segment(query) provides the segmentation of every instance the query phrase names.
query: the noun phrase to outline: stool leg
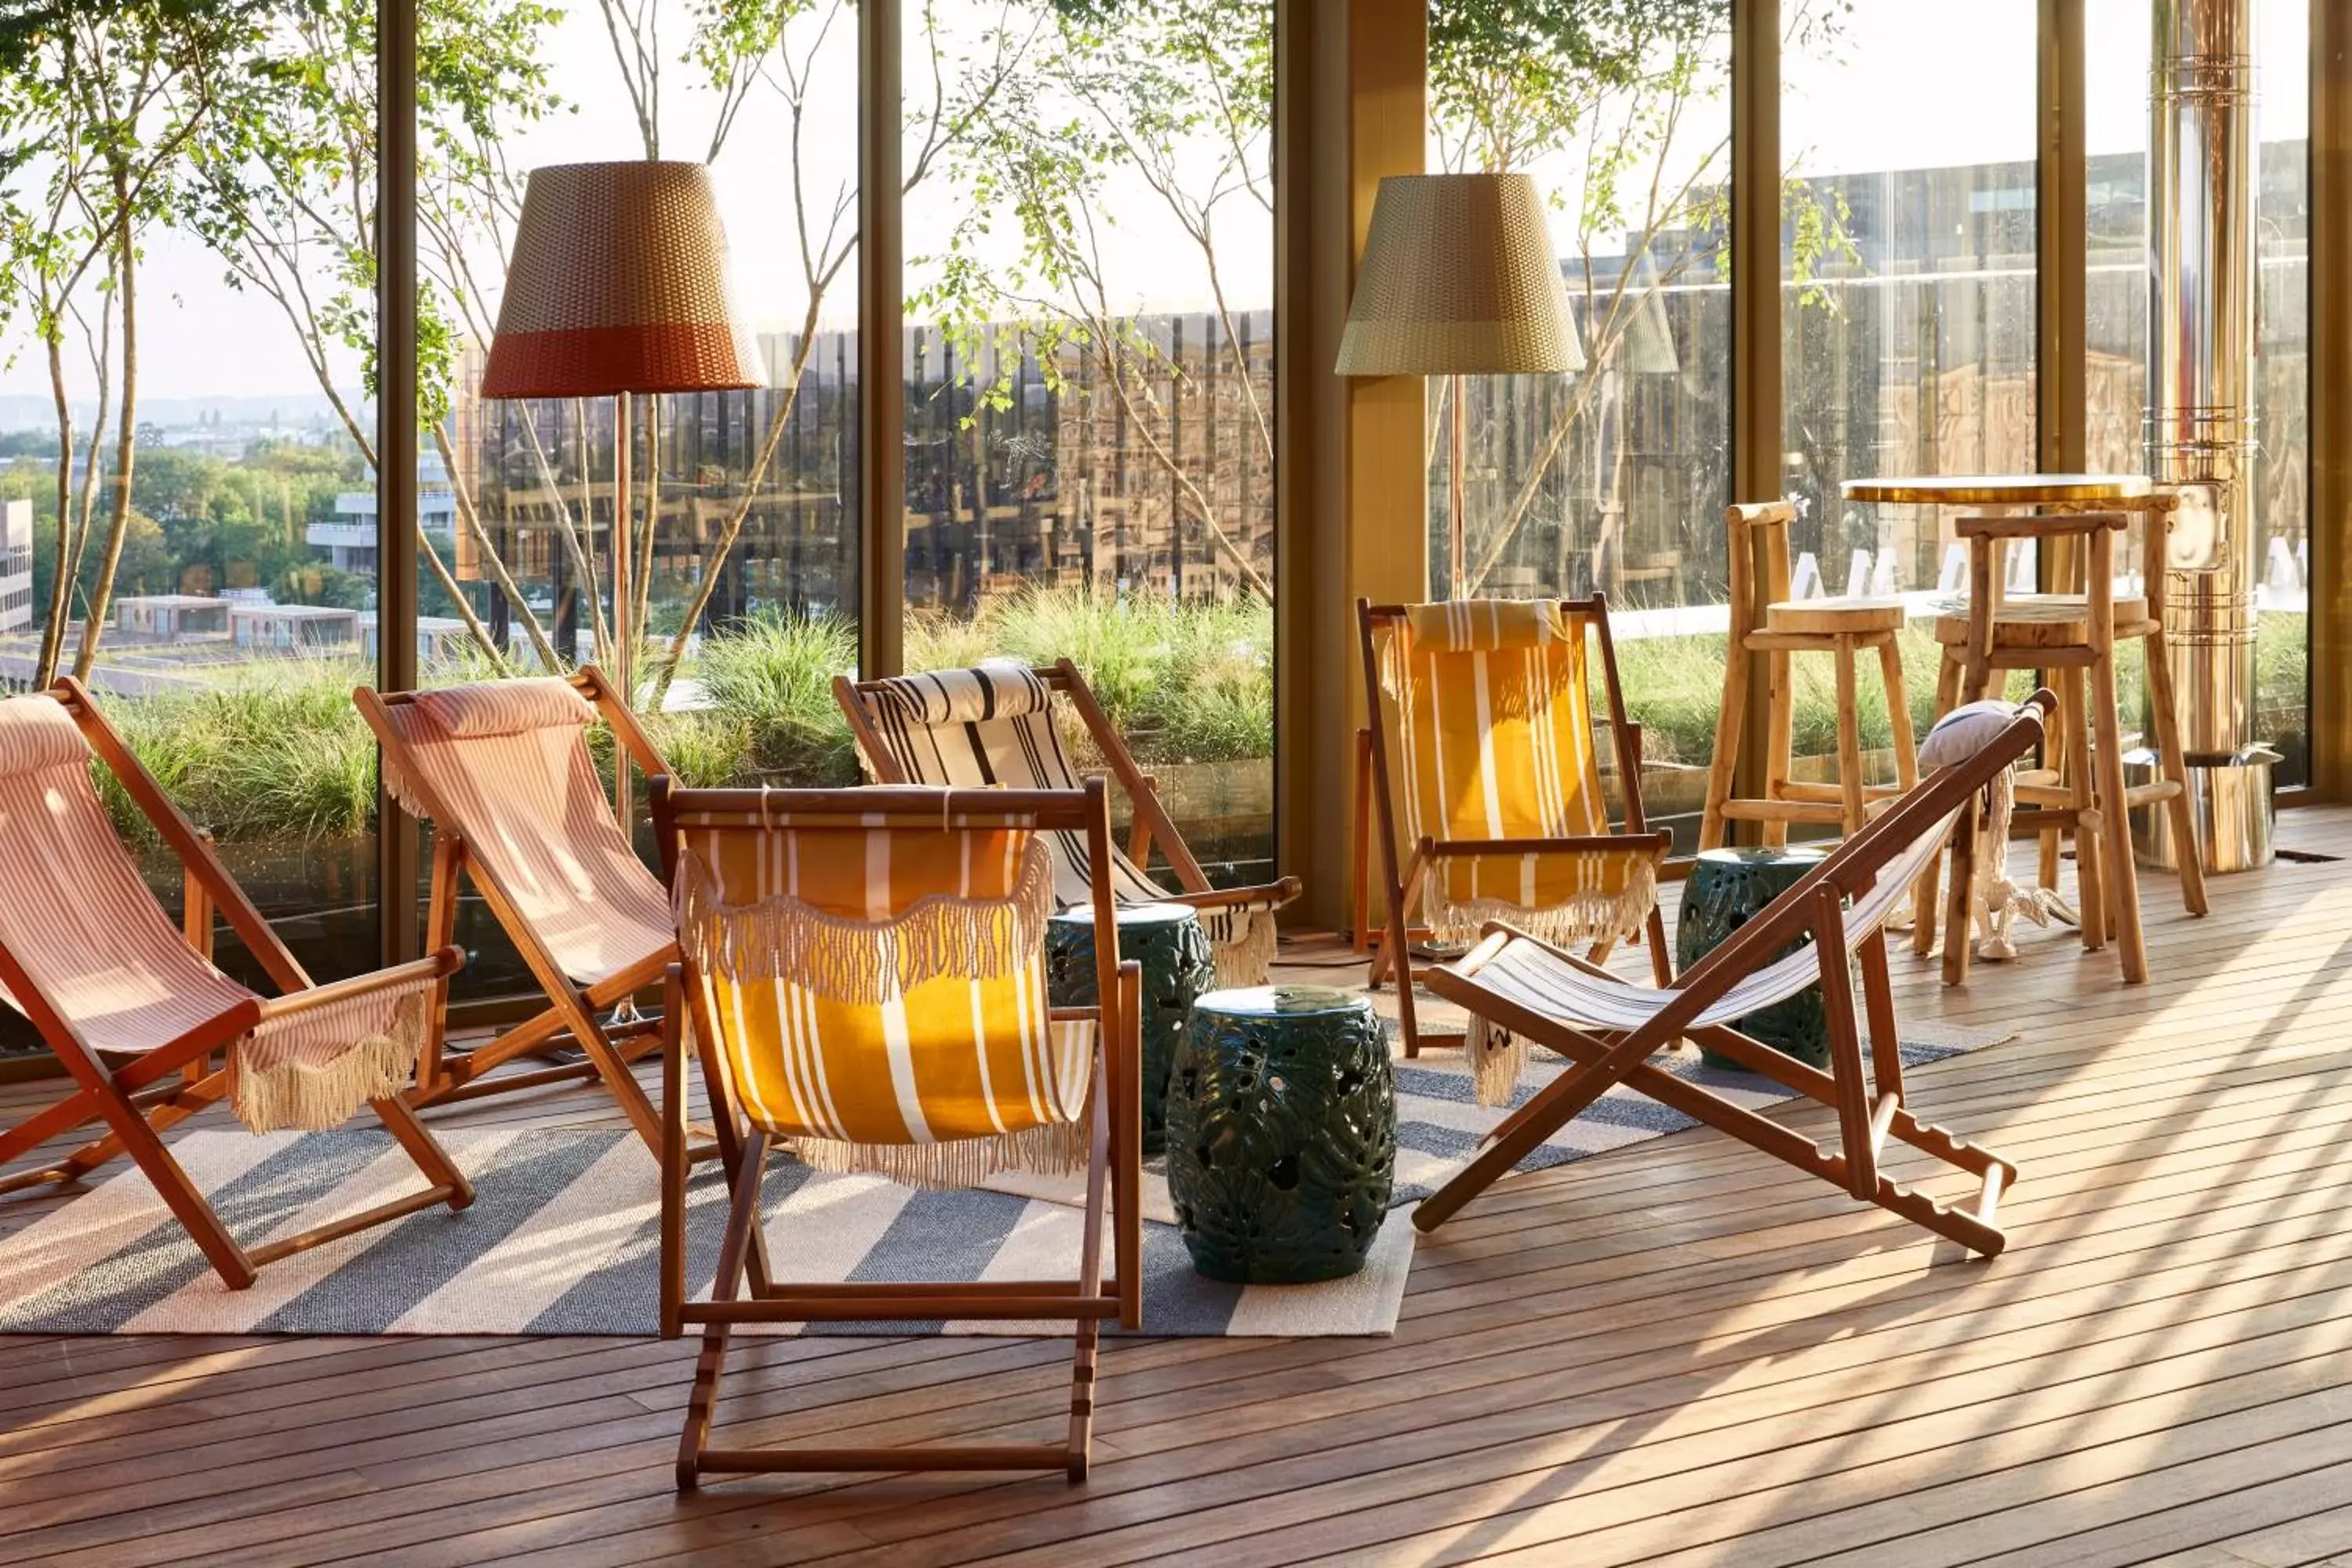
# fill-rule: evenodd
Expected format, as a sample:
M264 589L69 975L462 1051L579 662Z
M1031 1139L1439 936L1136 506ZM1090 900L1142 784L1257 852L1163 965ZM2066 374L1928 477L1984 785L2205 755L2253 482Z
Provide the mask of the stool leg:
M2116 913L2116 936L2122 957L2124 979L2128 984L2142 984L2147 978L2147 965L2135 868L2129 842L2112 642L2090 666L2092 720L2096 727L2095 774L2105 853L2103 867Z
M2084 670L2075 668L2052 673L2060 677L2061 713L2063 717L2061 765L2068 784L2070 803L2077 815L2074 837L2076 854L2081 939L2086 951L2098 951L2105 945L2105 903L2100 831L2084 826L2084 816L2096 816L2096 808L2085 708ZM2044 886L2055 886L2054 878L2044 881Z
M2042 763L2054 771L2062 786L2069 784L2073 716L2063 698L2060 708L2043 738ZM2039 834L2038 884L2044 889L2055 889L2060 885L2061 859L2060 828L2054 825L2042 829ZM2063 691L2066 683L2061 678L2057 689ZM2078 700L2073 713L2079 714L2080 705ZM2058 678L2060 671L2050 671L2051 676ZM2078 855L2080 837L2077 833Z
M1888 634L1877 647L1880 669L1888 705L1891 742L1898 786L1906 793L1918 782L1916 740L1899 648L1895 634Z
M1727 834L1724 808L1734 785L1743 730L1749 663L1753 657L1745 645L1744 637L1736 626L1727 645L1727 664L1699 840L1700 850L1721 847Z
M1774 802L1782 801L1791 768L1793 699L1790 686L1791 666L1790 654L1781 650L1767 654L1769 686L1769 728L1765 799ZM1788 825L1785 819L1769 818L1763 824L1762 842L1768 847L1781 847L1788 843Z
M1859 731L1855 637L1846 635L1837 636L1833 653L1838 706L1837 734L1843 831L1848 837L1859 833L1864 822L1864 784Z
M1940 849L1929 857L1915 887L1914 901L1916 916L1912 938L1913 952L1923 957L1932 952L1937 932L1938 887L1944 856ZM1940 647L1934 712L1934 721L1939 721L1955 707L1962 671L1950 647Z
M1949 986L1963 984L1967 978L1974 941L1972 912L1975 899L1974 878L1976 857L1979 850L1979 798L1972 796L1964 805L1951 837L1951 862L1945 900L1945 938L1942 968L1943 982Z
M2194 833L2194 816L2189 796L2187 774L2178 731L2178 711L2164 636L2159 626L2147 634L2143 644L2162 775L2176 785L2176 793L2168 804L2174 837L2184 906L2190 915L2202 916L2208 909L2200 849Z

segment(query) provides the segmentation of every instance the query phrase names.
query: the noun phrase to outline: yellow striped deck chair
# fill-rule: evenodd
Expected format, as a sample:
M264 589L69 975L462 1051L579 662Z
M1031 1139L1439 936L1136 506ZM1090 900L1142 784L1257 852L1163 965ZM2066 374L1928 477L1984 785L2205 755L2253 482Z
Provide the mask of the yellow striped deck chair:
M705 1335L677 1465L681 1488L707 1470L1055 1468L1081 1478L1088 1459L1096 1342L1104 1318L1139 1323L1140 972L1118 961L1103 783L1071 791L958 791L892 786L852 791L680 790L655 781L656 831L671 874L679 961L670 971L664 1062L663 1332L699 1323ZM710 1448L707 1439L730 1322L844 1320L1056 1319L1078 1323L1069 1432L1059 1443L859 1451ZM1007 1168L1086 1175L1087 1201L1074 1279L784 1286L770 1274L759 1200L769 1154L780 1144L818 1170L871 1173L925 1187L967 1187ZM686 1136L681 1086L689 1019L733 1200L709 1300L688 1302L685 1289ZM1053 1009L1046 999L1044 936L1055 902L1048 834L1075 834L1091 850L1098 984L1111 1008ZM1115 1272L1101 1273L1105 1215L1113 1218Z
M1276 947L1276 911L1300 896L1300 881L1287 875L1263 885L1215 889L1168 816L1150 779L1102 711L1076 665L1066 658L1035 668L1013 660L857 682L837 676L835 691L873 777L882 784L1062 790L1077 787L1080 773L1064 749L1055 710L1058 698L1076 717L1132 805L1133 824L1129 843L1110 849L1109 874L1120 905L1177 903L1194 908L1210 940L1220 986L1264 984ZM1057 897L1066 905L1087 898L1093 864L1078 834L1050 834ZM1172 891L1147 872L1156 845L1179 886Z
M607 679L592 665L568 677L483 682L412 692L354 691L354 700L382 745L385 784L406 811L436 826L427 943L454 939L461 879L469 879L547 996L546 1009L466 1052L444 1050L444 1020L436 1009L411 1103L418 1107L584 1079L601 1079L650 1150L659 1147L657 1117L629 1066L656 1047L659 1025L635 1013L632 996L656 984L675 954L667 889L637 856L605 795L587 745L587 726L600 719L612 728L620 766L632 763L648 777L667 773L667 765ZM523 1054L543 1054L570 1043L585 1059L488 1077Z
M1612 944L1648 935L1660 984L1668 981L1655 877L1671 836L1646 831L1639 792L1640 730L1625 719L1604 601L1470 601L1383 607L1359 601L1365 680L1374 714L1370 748L1384 871L1388 928L1371 964L1371 984L1399 973L1401 1018L1409 1056L1421 1046L1413 999L1412 939L1455 950L1475 940L1486 921L1503 920L1554 943L1591 942L1602 955ZM1611 831L1594 731L1587 644L1597 637L1625 808L1624 832Z
M468 1183L399 1097L413 1080L434 991L463 960L454 946L410 964L316 986L214 854L210 842L172 804L76 681L63 680L51 692L0 701L0 1000L27 1016L76 1084L76 1091L0 1135L0 1166L70 1130L100 1121L106 1134L49 1164L0 1180L0 1192L76 1180L127 1152L230 1289L249 1288L261 1266L306 1247L442 1203L462 1209L473 1199ZM252 1131L331 1129L368 1105L425 1176L427 1185L355 1216L249 1248L236 1242L157 1134L222 1099ZM94 754L184 865L183 921L175 928L127 853L92 785ZM283 994L261 997L222 972L211 960L216 912Z

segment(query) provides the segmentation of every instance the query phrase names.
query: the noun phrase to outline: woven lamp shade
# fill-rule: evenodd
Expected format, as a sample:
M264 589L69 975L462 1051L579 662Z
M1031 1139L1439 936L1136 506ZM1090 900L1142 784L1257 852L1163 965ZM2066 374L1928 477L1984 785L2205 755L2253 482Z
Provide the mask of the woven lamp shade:
M494 398L564 397L750 389L764 382L755 347L735 321L727 282L727 245L707 168L693 163L636 161L544 166L530 175L480 395Z
M1380 185L1336 369L1342 375L1559 374L1584 365L1538 192L1525 174L1425 174L1384 177Z

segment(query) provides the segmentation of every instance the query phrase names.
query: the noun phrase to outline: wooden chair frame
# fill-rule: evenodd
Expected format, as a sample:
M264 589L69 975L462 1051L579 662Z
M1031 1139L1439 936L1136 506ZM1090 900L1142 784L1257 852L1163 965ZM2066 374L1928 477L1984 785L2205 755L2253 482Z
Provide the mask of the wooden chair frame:
M446 984L436 988L429 1035L410 1105L422 1108L550 1085L601 1079L649 1150L659 1152L662 1135L658 1116L630 1068L659 1044L661 1021L657 1016L607 1023L601 1015L659 983L676 955L675 944L660 949L591 986L575 986L519 910L518 903L486 864L467 852L464 829L435 796L416 768L404 764L409 747L390 721L391 710L415 703L416 692L383 693L363 686L353 699L392 765L403 767L411 792L424 803L434 825L434 850L427 918L427 946L454 942L462 875L470 879L550 1001L551 1005L478 1047L454 1054L446 1048ZM599 668L590 664L565 678L612 729L617 743L615 768L624 771L633 762L649 779L667 774L667 766L619 692ZM568 1040L583 1049L586 1060L510 1074L485 1082L485 1077L525 1052L546 1052Z
M1622 833L1514 840L1438 840L1424 834L1414 847L1410 861L1400 867L1396 820L1398 809L1381 705L1377 635L1402 619L1410 606L1357 601L1363 676L1370 721L1360 738L1360 752L1368 765L1369 789L1379 837L1386 927L1370 962L1367 984L1375 990L1402 966L1405 974L1398 988L1400 1024L1407 1057L1417 1057L1422 1047L1413 987L1432 970L1412 965L1410 944L1420 931L1410 923L1426 871L1446 858L1491 853L1572 852L1650 847L1661 862L1671 848L1671 833L1648 830L1641 794L1642 728L1628 718L1610 626L1605 595L1558 601L1564 614L1583 616L1598 641L1612 744L1624 799L1625 825ZM1654 978L1661 988L1673 982L1662 913L1654 902L1643 927ZM1368 923L1362 899L1364 787L1359 787L1359 928ZM1598 758L1591 757L1587 784L1600 799ZM1613 943L1601 941L1591 950L1593 962L1604 961Z
M65 678L46 695L63 705L91 748L184 866L183 933L194 952L211 962L216 911L284 994L247 1000L115 1068L84 1041L15 957L0 946L0 978L77 1086L74 1092L0 1135L0 1165L90 1121L104 1121L107 1133L47 1165L0 1179L0 1193L77 1180L120 1154L130 1154L229 1289L245 1289L271 1261L439 1204L461 1210L474 1199L471 1184L401 1099L373 1100L371 1109L427 1180L425 1190L253 1249L239 1245L158 1135L229 1093L229 1068L213 1065L214 1055L263 1023L433 976L443 982L463 963L462 951L446 943L422 960L325 985L316 985L220 861L209 837L173 804L77 681Z
M936 826L950 813L976 826L1035 825L1041 830L1085 830L1091 851L1097 994L1112 1005L1051 1009L1053 1021L1096 1021L1097 1055L1090 1098L1093 1134L1078 1278L1067 1280L793 1285L773 1279L759 1210L759 1192L774 1140L744 1117L690 956L667 968L664 1007L660 1335L673 1339L698 1324L703 1335L677 1462L677 1486L692 1490L702 1473L1062 1469L1075 1484L1088 1470L1100 1324L1108 1319L1140 1327L1141 1155L1140 964L1118 958L1115 911L1107 868L1110 833L1104 782L1096 778L1077 791L929 790L905 809L906 820ZM887 1447L712 1447L709 1441L732 1324L892 1320L1074 1320L1077 1325L1066 1441ZM784 811L802 820L836 815L848 824L875 820L877 791L683 790L657 776L650 796L667 875L675 876L676 846L684 828L752 825ZM685 1029L690 1026L731 1199L709 1301L688 1301L686 1284ZM1113 1275L1101 1275L1102 1233L1107 1218L1112 1228Z
M1302 886L1299 878L1285 875L1267 884L1233 889L1214 889L1160 802L1152 778L1142 769L1101 710L1075 662L1066 658L1052 664L1034 667L1033 673L1071 705L1131 805L1132 816L1125 854L1131 864L1149 876L1150 854L1156 846L1165 857L1180 888L1165 900L1203 910L1225 909L1269 899L1284 905L1298 898ZM908 778L876 727L869 703L888 682L835 677L835 699L877 783L917 785L924 782Z
M1591 1031L1504 999L1476 984L1478 973L1508 942L1529 939L1497 921L1466 958L1429 976L1431 989L1517 1035L1579 1063L1499 1124L1476 1159L1415 1210L1416 1226L1433 1230L1611 1088L1621 1083L1990 1258L2006 1245L1996 1209L2018 1173L2011 1162L1916 1118L1904 1102L1903 1070L1883 925L1850 951L1843 911L1916 837L1958 809L1957 834L1964 846L1975 835L1973 796L2038 741L2056 697L2045 689L1975 758L1940 771L1867 824L1683 976L1665 1005L1638 1029ZM1726 1026L1694 1026L1694 1020L1747 974L1770 963L1791 942L1810 933L1816 947L1830 1036L1831 1070L1815 1070ZM1653 1052L1685 1037L1838 1112L1841 1148L1832 1152L1785 1126L1649 1063ZM1890 1136L1979 1179L1976 1206L1957 1210L1896 1183L1879 1171L1879 1156ZM1848 969L1857 958L1863 972L1864 1008L1858 1022ZM1565 962L1598 978L1617 978L1563 952ZM1867 1026L1868 1080L1862 1053Z

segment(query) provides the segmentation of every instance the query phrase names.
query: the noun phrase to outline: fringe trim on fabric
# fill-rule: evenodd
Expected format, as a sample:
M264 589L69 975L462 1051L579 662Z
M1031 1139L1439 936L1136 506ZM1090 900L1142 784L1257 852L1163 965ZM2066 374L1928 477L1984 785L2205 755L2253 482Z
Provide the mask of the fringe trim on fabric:
M1629 940L1640 931L1656 900L1655 864L1644 861L1631 870L1625 889L1614 894L1596 890L1575 894L1561 902L1531 909L1503 900L1482 899L1457 902L1445 896L1443 876L1434 869L1424 875L1422 908L1434 944L1442 946L1465 945L1476 940L1488 921L1504 921L1543 941L1563 946L1585 942Z
M981 900L939 893L919 900L893 920L864 921L835 914L784 895L740 905L721 902L719 888L700 858L689 852L681 862L674 900L680 937L701 969L738 984L783 979L825 997L854 1005L877 1005L898 999L921 983L945 974L982 980L1015 973L1038 954L1054 905L1052 860L1042 844L1032 838L1010 898Z
M1066 1175L1086 1171L1091 1151L1090 1127L1083 1121L1041 1125L1002 1135L923 1144L870 1144L801 1136L783 1140L795 1154L814 1170L826 1173L876 1174L903 1185L939 1190L970 1188L1004 1170L1018 1169L1046 1175Z
M1473 1014L1465 1044L1465 1052L1471 1073L1476 1103L1485 1109L1507 1105L1528 1058L1528 1042Z
M431 813L424 800L395 761L391 751L385 748L381 754L381 773L385 788L398 805L411 816L420 820L429 820Z
M413 1083L425 1033L425 997L416 994L400 1001L389 1031L358 1040L352 1047L322 1066L290 1060L257 1071L245 1064L245 1040L228 1051L231 1104L237 1118L257 1133L286 1129L311 1131L339 1128L364 1103L403 1094Z
M1271 911L1252 910L1237 913L1233 922L1234 928L1224 940L1212 943L1216 984L1219 989L1263 985L1266 983L1277 944L1277 924Z

